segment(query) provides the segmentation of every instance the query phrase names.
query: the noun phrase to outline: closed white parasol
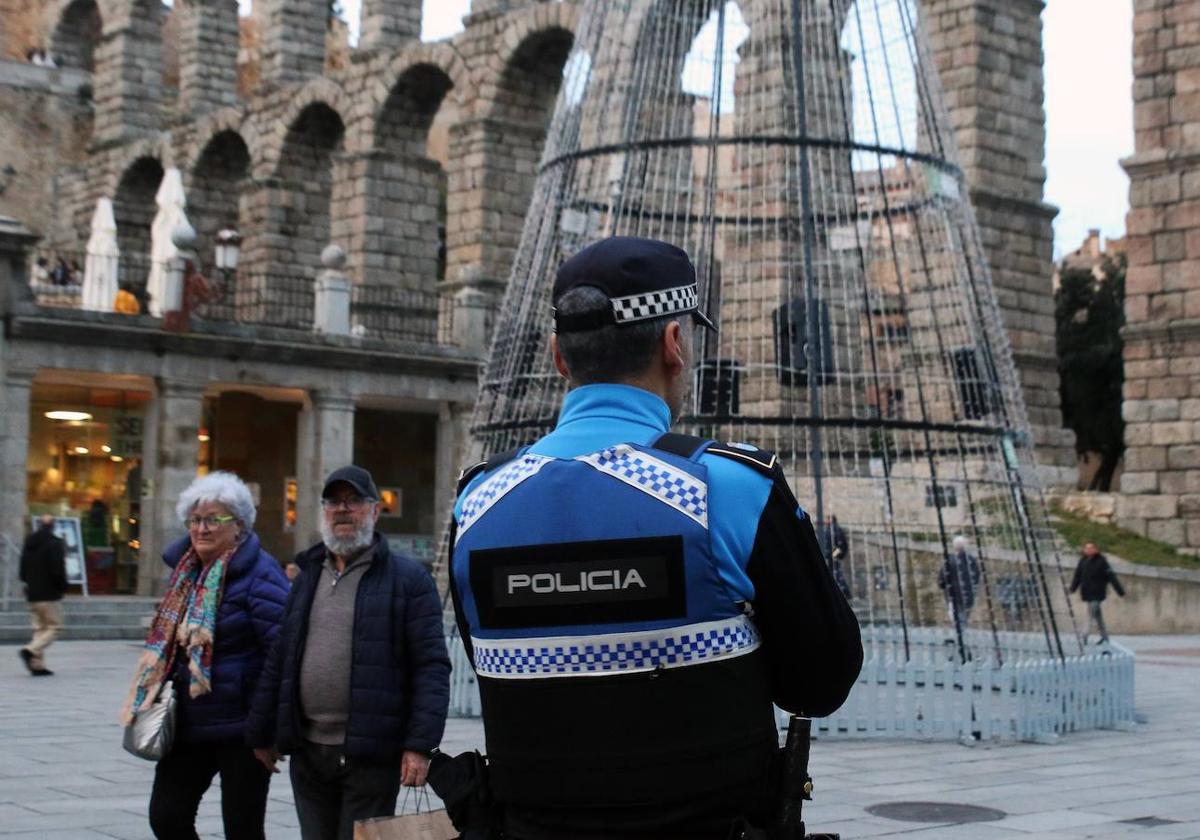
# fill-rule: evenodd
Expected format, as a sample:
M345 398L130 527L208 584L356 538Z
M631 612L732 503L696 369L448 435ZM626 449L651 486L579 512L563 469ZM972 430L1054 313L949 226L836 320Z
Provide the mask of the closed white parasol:
M117 241L117 229L111 200L103 196L98 200L92 219L90 236L87 244L85 270L82 289L82 304L85 309L106 312L114 312L114 304L118 289L118 271L120 250Z

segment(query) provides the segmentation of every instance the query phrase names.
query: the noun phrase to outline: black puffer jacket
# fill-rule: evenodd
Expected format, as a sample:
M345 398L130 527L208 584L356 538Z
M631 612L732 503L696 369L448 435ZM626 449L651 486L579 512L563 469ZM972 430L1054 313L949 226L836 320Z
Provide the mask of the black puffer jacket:
M1104 555L1098 553L1090 557L1085 555L1081 557L1075 571L1070 589L1072 593L1081 588L1081 597L1086 602L1096 602L1105 600L1109 583L1122 597L1126 594Z
M357 588L354 619L350 706L346 729L345 753L350 757L381 763L397 762L403 750L430 752L440 743L448 711L450 664L443 633L441 603L431 576L418 563L390 551L385 540L376 534L370 563ZM293 586L283 620L283 628L260 679L247 727L247 741L252 748L275 746L283 753L295 752L302 743L302 711L300 701L300 675L308 629L308 619L326 550L320 543L295 558L302 571Z
M27 601L32 602L61 601L68 587L65 564L65 549L63 541L53 533L52 527L41 526L25 539L20 558L20 580L25 584Z

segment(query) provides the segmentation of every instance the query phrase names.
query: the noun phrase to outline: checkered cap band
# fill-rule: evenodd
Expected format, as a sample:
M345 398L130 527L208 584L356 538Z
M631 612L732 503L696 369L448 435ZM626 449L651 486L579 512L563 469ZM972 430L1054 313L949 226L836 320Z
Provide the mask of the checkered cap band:
M527 479L539 472L552 458L531 454L527 454L506 465L481 483L464 499L457 528L457 536L461 537L479 518L505 495Z
M615 321L620 324L668 316L673 314L689 312L697 309L698 305L697 287L695 283L658 291L611 299Z
M472 637L476 671L483 676L506 679L582 676L613 673L632 673L702 664L748 654L760 645L760 635L750 619L743 615L732 618L663 629L598 635L495 640Z
M682 513L707 529L707 485L692 474L625 444L621 444L590 455L575 458L639 490Z

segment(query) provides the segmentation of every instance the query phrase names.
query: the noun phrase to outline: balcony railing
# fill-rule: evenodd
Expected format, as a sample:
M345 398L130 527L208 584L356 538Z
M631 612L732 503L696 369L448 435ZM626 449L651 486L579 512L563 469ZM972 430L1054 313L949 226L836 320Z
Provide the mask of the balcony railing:
M315 279L288 273L244 272L240 274L223 273L209 266L202 266L196 271L206 282L192 280L191 293L197 302L191 312L192 325L231 324L258 326L309 333L314 332ZM374 341L453 344L449 327L451 300L441 300L437 293L379 284L369 285L350 285L350 337ZM34 272L37 254L31 259L29 269L30 289L38 306L75 309L82 308L83 254L65 255L67 265L76 264L82 268L64 284L49 276L62 252L49 259L46 271ZM121 256L118 271L118 288L131 294L138 303L139 314L149 315L151 307L148 279L153 265L147 257ZM125 318L132 314L129 310L113 312L113 319ZM33 282L40 275L44 282Z

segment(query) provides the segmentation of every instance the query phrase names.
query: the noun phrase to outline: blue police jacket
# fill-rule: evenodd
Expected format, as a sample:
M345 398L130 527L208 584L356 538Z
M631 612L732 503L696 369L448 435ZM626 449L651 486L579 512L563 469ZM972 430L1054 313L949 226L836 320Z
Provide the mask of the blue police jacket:
M657 396L629 385L589 385L568 393L555 431L502 463L490 463L464 485L456 505L451 587L460 629L478 673L493 790L505 807L508 830L521 837L720 832L737 815L764 816L769 810L767 776L777 740L771 700L805 710L843 701L862 661L857 624L821 561L813 530L769 454L746 446L717 447L695 439L685 447L661 444L670 422L668 406ZM802 622L828 620L812 641L834 645L828 656L844 658L835 685L812 689L798 672L801 639L788 612L822 600ZM796 565L786 586L779 586L779 565ZM759 615L758 603L766 600L771 614ZM800 581L806 576L820 581L814 588Z

